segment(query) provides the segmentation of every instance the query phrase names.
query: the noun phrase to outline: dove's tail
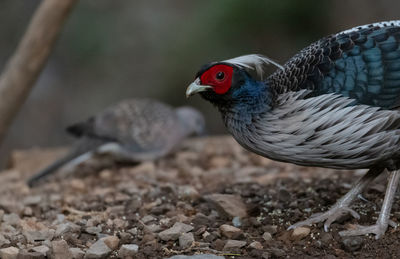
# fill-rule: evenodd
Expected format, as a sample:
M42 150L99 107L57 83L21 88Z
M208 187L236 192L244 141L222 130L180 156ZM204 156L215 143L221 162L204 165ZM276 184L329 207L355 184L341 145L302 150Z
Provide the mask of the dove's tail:
M32 187L33 186L46 177L51 174L65 165L74 161L75 160L79 160L76 164L88 159L91 156L87 156L94 151L99 147L107 142L104 140L100 139L86 138L84 137L79 140L77 144L67 155L56 161L47 167L33 175L27 182L28 186Z

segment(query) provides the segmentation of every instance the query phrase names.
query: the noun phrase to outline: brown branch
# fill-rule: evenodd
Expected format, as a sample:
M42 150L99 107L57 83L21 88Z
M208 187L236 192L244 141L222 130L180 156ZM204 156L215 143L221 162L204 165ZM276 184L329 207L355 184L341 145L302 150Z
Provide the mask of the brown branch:
M69 13L77 0L43 0L38 8L35 12L31 21L26 31L15 52L6 65L3 72L0 77L0 144L3 139L9 127L17 113L27 97L31 89L43 68L51 52L55 42Z

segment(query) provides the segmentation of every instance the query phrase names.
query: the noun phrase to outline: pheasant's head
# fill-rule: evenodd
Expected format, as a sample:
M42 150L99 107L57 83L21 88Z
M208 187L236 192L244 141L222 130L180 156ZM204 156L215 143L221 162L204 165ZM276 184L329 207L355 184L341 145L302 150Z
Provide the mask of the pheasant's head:
M194 82L187 88L186 95L188 97L196 93L200 93L203 98L211 102L220 108L222 108L233 105L251 103L266 92L267 85L264 80L265 75L264 70L264 66L268 64L272 64L280 68L280 65L263 56L254 54L239 57L219 62L214 62L204 65L197 74Z

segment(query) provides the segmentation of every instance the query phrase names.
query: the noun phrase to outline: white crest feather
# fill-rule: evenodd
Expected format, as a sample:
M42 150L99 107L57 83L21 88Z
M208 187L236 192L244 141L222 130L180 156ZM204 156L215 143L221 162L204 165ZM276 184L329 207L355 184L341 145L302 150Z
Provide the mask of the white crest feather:
M240 66L250 69L255 70L257 75L261 77L261 79L263 79L264 73L264 65L273 65L277 67L279 69L283 70L283 66L282 66L276 62L269 58L258 54L248 54L250 55L245 55L226 60L222 61L229 63Z

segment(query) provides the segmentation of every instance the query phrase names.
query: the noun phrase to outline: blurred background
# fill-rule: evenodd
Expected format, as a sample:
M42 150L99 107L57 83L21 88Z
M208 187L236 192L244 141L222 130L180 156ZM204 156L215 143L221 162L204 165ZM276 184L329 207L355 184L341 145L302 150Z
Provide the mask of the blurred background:
M116 0L81 0L68 20L53 54L29 98L21 110L0 150L0 164L4 164L10 151L36 146L45 147L68 145L73 141L63 129L70 124L84 119L121 99L132 97L147 97L156 98L174 105L194 105L206 114L209 132L214 135L225 132L218 113L209 103L202 101L198 96L186 100L185 95L186 86L194 79L196 71L205 63L251 53L260 53L283 63L302 48L324 36L355 26L383 20L400 19L400 0L352 0L318 0L247 1L241 0L181 0L159 1L135 0L130 1ZM36 0L0 0L0 66L1 70L16 47L35 9L40 1Z

